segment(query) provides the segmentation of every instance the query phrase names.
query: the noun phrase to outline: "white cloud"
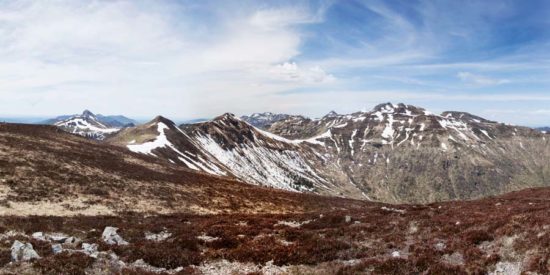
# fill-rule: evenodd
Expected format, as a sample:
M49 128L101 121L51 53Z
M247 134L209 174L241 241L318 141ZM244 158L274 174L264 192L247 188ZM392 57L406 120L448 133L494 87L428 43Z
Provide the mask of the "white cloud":
M272 69L272 72L275 79L282 79L290 81L294 81L308 83L329 83L335 81L336 79L333 75L326 72L318 66L313 67L309 68L302 68L298 66L295 62L287 62L275 65Z
M481 85L479 86L499 85L509 83L510 83L510 80L506 79L500 79L492 78L468 72L460 72L456 75L460 80L468 84Z
M245 97L255 97L281 90L325 83L333 76L313 64L304 68L288 62L300 53L302 35L296 26L320 21L319 12L296 6L275 8L249 7L245 9L227 6L231 3L219 3L208 8L212 20L206 20L207 16L197 19L192 5L172 7L171 2L157 2L153 5L136 1L33 1L21 2L9 1L0 3L0 95L2 99L0 106L4 113L21 114L42 114L73 113L85 108L104 113L120 112L129 115L151 116L161 114L173 117L212 116L229 110ZM293 64L294 68L279 68L277 64ZM299 81L290 81L295 75Z

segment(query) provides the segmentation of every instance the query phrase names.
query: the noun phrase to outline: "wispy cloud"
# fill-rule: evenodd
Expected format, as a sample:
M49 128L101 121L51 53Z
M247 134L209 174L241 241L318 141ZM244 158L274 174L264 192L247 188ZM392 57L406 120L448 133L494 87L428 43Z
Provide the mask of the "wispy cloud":
M333 75L326 72L320 67L318 66L307 68L302 68L298 66L295 62L286 62L284 63L275 65L272 69L271 73L272 72L275 79L282 79L292 81L296 81L306 83L329 83L335 81L336 79Z
M510 83L510 80L506 79L500 79L492 78L485 76L468 72L459 72L457 75L458 78L464 82L468 84L481 85L481 86L490 85L499 85L503 84Z

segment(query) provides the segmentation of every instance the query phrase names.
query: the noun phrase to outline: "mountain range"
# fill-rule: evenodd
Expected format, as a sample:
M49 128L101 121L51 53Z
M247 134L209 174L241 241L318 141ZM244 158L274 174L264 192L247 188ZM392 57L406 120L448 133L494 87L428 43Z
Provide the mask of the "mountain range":
M178 125L160 115L146 124L122 128L96 141L94 135L84 139L65 126L0 123L0 211L3 215L0 236L0 274L232 274L247 271L263 274L519 274L548 274L548 213L550 188L527 188L548 185L549 135L529 128L502 124L462 112L447 112L437 115L416 106L386 103L375 107L372 111L349 114L331 113L321 118L290 117L257 127L231 114L225 114L205 122ZM77 119L96 121L86 112ZM395 204L410 201L434 203ZM517 189L525 190L492 196Z
M98 140L103 140L105 137L113 134L125 127L132 127L138 124L137 122L124 116L116 115L104 116L100 114L95 114L88 110L85 110L82 114L57 116L58 117L44 121L40 124L55 125L66 131L71 133Z
M437 115L422 108L410 105L385 103L377 106L371 111L340 115L332 112L319 119L311 119L301 116L253 115L242 119L228 113L206 122L177 125L162 116L140 126L126 128L104 140L110 144L126 147L130 151L152 156L195 170L218 176L235 178L248 183L288 190L385 202L429 202L447 200L470 199L499 194L528 187L545 186L550 173L550 150L546 134L529 128L502 124L463 112L447 112ZM263 128L254 127L251 122Z

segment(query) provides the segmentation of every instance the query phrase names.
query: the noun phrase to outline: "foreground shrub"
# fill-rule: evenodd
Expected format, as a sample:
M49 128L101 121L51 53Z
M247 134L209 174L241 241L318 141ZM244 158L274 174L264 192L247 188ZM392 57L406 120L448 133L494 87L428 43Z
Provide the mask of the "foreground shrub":
M75 253L63 252L54 256L53 256L40 259L34 263L34 267L42 271L43 274L67 274L76 275L85 274L85 269L92 265L94 259L82 253Z

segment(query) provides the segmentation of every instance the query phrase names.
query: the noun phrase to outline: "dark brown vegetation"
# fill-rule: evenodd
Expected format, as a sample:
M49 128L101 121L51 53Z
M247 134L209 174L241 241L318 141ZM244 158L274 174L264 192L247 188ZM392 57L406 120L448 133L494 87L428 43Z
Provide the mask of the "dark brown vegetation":
M493 198L467 202L453 202L424 205L398 205L382 207L378 204L369 204L362 208L353 210L294 214L239 214L202 216L186 215L143 216L139 214L129 214L117 217L5 217L0 219L0 228L20 231L30 234L37 231L52 232L63 232L80 237L83 241L100 244L100 251L114 251L125 263L141 259L154 266L170 269L189 266L224 259L234 262L250 262L261 264L271 261L276 265L308 265L315 266L332 261L329 272L347 274L484 274L494 269L498 262L521 263L523 270L546 274L550 273L550 188L527 190ZM46 273L58 270L56 266L70 270L80 270L91 264L84 258L62 254L47 257L35 263L36 268ZM127 246L109 246L100 241L101 230L106 226L116 226L120 228L119 233L131 244ZM146 240L144 236L145 232L156 232L168 231L173 235L161 242ZM351 222L346 222L345 215L351 216ZM199 236L207 236L212 238L205 240ZM41 253L41 245L34 244ZM399 252L399 256L391 256L395 252ZM5 251L5 244L0 248Z
M320 211L361 207L364 203L357 201L300 194L255 186L228 179L196 172L153 157L132 153L124 148L102 144L77 136L66 133L52 126L45 126L14 124L0 124L0 207L4 206L9 213L19 215L18 203L33 203L40 202L63 205L64 210L50 215L73 215L102 206L100 214L111 214L127 211L157 213L230 213L237 212L258 213Z

